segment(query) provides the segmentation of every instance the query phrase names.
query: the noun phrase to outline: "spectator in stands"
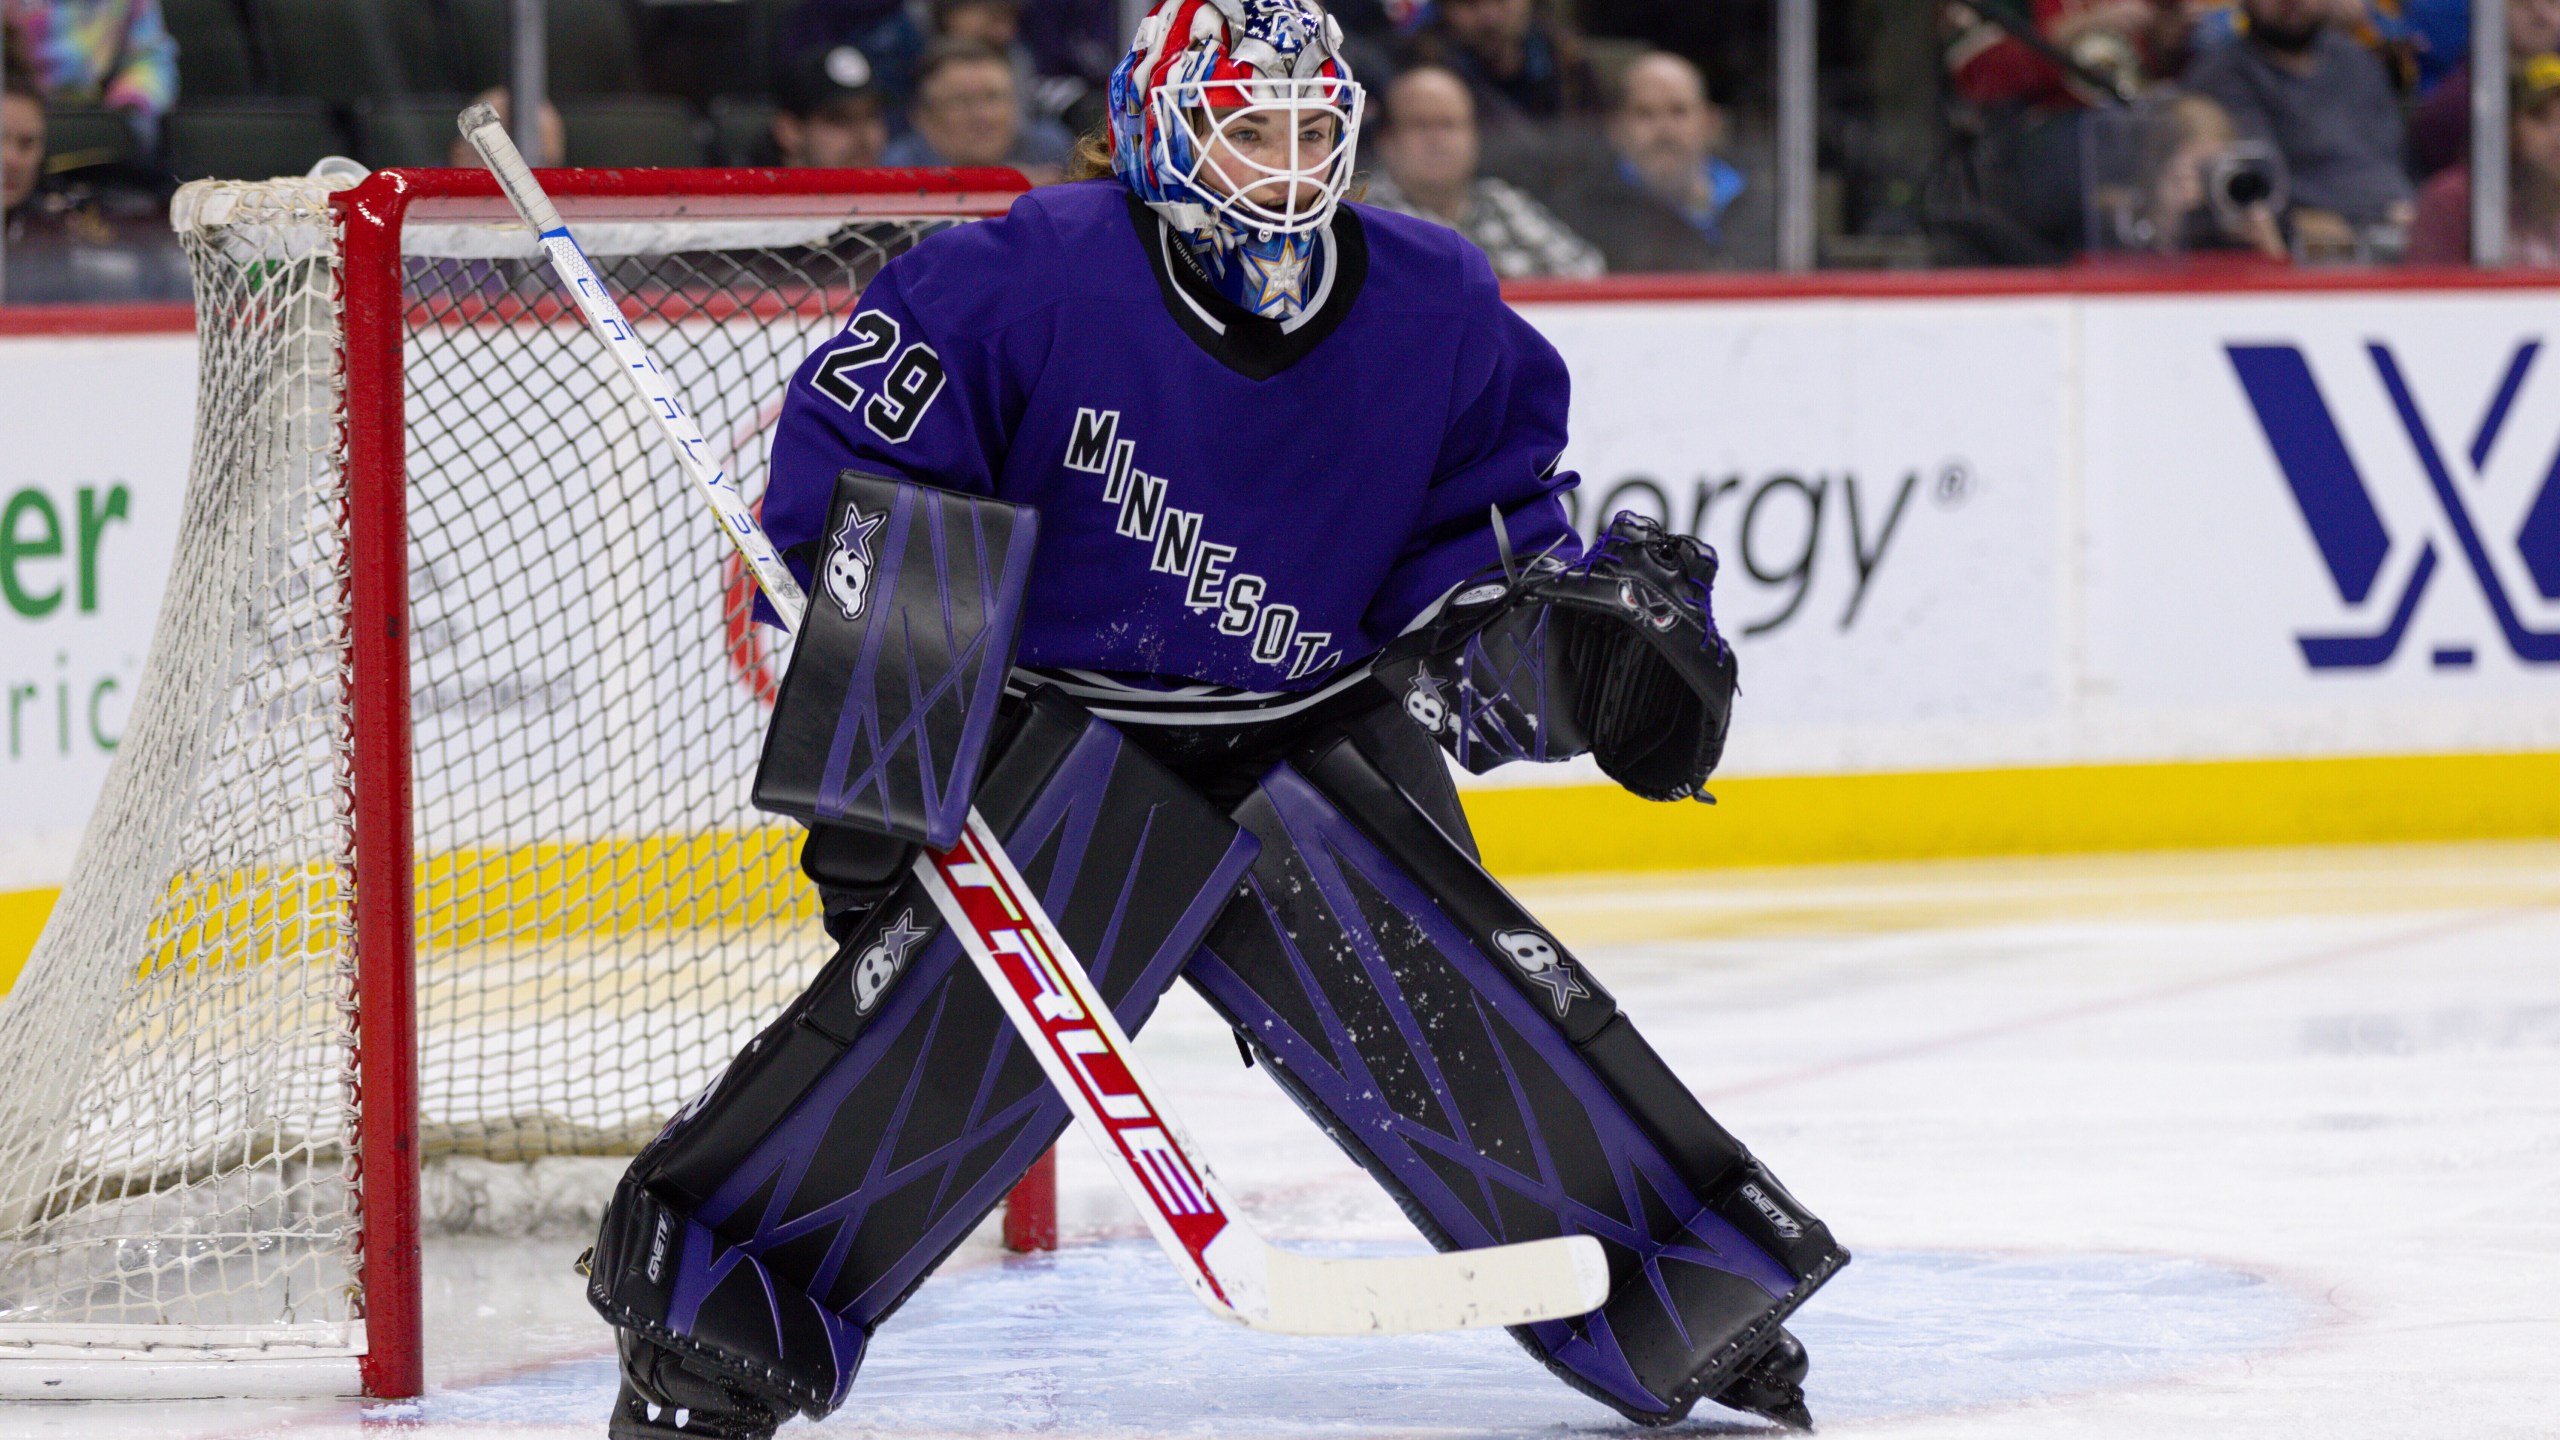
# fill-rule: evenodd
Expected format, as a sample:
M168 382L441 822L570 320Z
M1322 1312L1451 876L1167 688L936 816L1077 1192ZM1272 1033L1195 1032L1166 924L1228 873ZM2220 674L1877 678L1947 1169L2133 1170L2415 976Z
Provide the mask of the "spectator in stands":
M915 64L927 40L924 29L902 0L799 0L780 27L775 52L775 74L787 74L809 55L851 45L865 55L895 122L912 94Z
M1416 35L1413 51L1416 61L1441 65L1461 76L1475 93L1478 113L1488 125L1512 125L1522 120L1550 121L1592 114L1599 108L1598 86L1578 35L1564 23L1539 11L1539 0L1438 0L1434 16Z
M2510 153L2508 261L2519 266L2560 267L2560 55L2545 53L2528 56L2515 68L2510 88ZM2428 182L2421 192L2405 259L2412 264L2462 265L2470 262L2472 245L2471 169L2467 161L2451 166Z
M1004 55L1013 64L1017 92L1022 98L1026 120L1036 125L1044 121L1059 124L1072 133L1102 119L1101 82L1106 81L1117 56L1095 78L1082 73L1071 55L1065 73L1051 73L1046 60L1027 43L1025 32L1026 13L1022 0L931 0L934 38L976 41Z
M2327 26L2374 53L2397 89L2414 89L2422 73L2418 50L2430 43L2427 33L2410 23L2412 0L2315 0L2311 7ZM2249 29L2245 0L2186 0L2186 50L2189 57L2238 43Z
M539 155L528 157L529 163L537 167L556 167L565 164L566 148L565 124L558 109L546 99L540 119ZM510 93L505 87L494 87L475 96L473 103L485 103L492 107L512 135L513 129ZM480 169L482 162L468 141L457 135L450 149L448 163L457 167Z
M41 176L46 144L45 114L39 86L14 45L0 61L0 217L4 215L14 241L22 210L34 196Z
M1774 212L1765 201L1767 188L1718 153L1723 134L1723 113L1710 101L1700 69L1684 58L1667 52L1651 52L1631 64L1607 126L1610 160L1586 169L1555 196L1557 211L1571 228L1601 249L1611 273L1769 267L1775 256Z
M6 47L24 53L48 104L99 105L125 114L147 151L156 145L159 122L176 98L178 49L163 21L159 0L0 0L0 11L10 32Z
M1009 54L1020 38L1022 11L1021 0L933 0L934 31L938 37L973 40Z
M2283 157L2289 177L2292 208L2287 218L2300 253L2363 253L2396 251L2399 231L2414 214L2411 184L2404 166L2405 136L2400 110L2382 61L2329 22L2333 0L2243 0L2246 33L2241 42L2200 54L2188 69L2187 84L2225 107L2243 135L2270 142Z
M786 166L855 168L878 166L889 143L888 121L872 67L859 48L846 45L807 55L778 77L775 92L777 107L770 130L779 162Z
M978 41L957 38L936 41L919 60L909 132L889 143L883 162L895 166L1012 166L1038 185L1060 180L1075 142L1056 122L1024 122L1014 70L1006 55Z
M1487 254L1497 275L1507 278L1558 276L1585 278L1603 273L1601 254L1526 193L1500 179L1478 176L1479 146L1472 97L1463 79L1440 66L1417 66L1394 78L1377 97L1384 102L1369 121L1384 174L1372 180L1367 203L1434 221L1461 232Z
M2187 10L2180 0L2033 0L2030 16L2040 47L1961 2L1949 6L1947 69L1956 95L1980 107L2070 110L2136 92L2162 73L2161 64L2181 51ZM2077 68L2066 68L2055 57L2066 57Z
M2417 94L2427 94L2444 79L2453 65L2467 57L2471 0L2398 0L2398 7L2414 52L2418 73Z
M2422 179L2468 158L2471 129L2471 70L2467 53L2456 61L2412 110L2408 127L2413 168ZM2560 52L2560 0L2507 0L2506 19L2510 62L2518 66L2538 55Z
M169 230L165 203L155 190L93 185L82 179L46 178L47 116L35 70L12 45L0 67L0 183L0 224L6 231L6 298L13 302L109 302L186 299L190 293L185 263Z
M939 39L973 40L991 47L1012 63L1027 118L1079 131L1100 120L1104 87L1121 54L1114 0L946 0L801 0L783 26L777 68L785 73L806 54L850 44L860 49L871 62L894 128L901 131L920 82L918 70L927 47Z

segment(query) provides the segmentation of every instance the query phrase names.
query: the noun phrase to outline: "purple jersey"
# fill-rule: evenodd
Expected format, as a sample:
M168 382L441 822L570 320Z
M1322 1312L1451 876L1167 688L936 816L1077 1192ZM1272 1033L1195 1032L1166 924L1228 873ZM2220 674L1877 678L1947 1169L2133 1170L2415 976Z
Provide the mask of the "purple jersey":
M1254 317L1201 281L1181 247L1117 180L1035 190L1002 217L940 233L891 263L864 292L845 330L800 366L784 403L762 515L772 538L806 577L838 470L852 468L1036 506L1042 531L1025 601L1020 663L1039 670L1090 672L1159 686L1195 682L1256 692L1302 692L1341 681L1451 589L1498 559L1489 511L1498 508L1517 551L1579 553L1558 495L1577 480L1556 465L1565 444L1569 377L1555 350L1503 303L1487 260L1455 231L1364 207L1344 207L1327 233L1317 296L1295 321Z

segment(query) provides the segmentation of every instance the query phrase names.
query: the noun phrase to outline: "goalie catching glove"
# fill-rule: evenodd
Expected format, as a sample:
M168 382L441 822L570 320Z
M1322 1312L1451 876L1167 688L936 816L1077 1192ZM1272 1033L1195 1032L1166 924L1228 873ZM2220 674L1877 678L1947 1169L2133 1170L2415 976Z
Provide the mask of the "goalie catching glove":
M1607 775L1638 796L1663 802L1698 797L1721 756L1736 688L1736 661L1712 620L1711 589L1719 565L1711 548L1623 510L1579 561L1568 563L1544 556L1458 589L1437 616L1388 645L1374 671L1416 720L1474 774L1513 760L1559 761L1590 752Z

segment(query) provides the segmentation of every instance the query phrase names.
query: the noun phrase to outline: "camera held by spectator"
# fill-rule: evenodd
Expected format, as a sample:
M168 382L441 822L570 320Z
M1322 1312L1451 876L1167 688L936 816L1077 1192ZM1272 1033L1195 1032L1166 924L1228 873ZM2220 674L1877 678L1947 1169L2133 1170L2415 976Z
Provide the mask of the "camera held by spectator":
M2281 155L2269 143L2241 138L2228 114L2210 98L2188 94L2094 114L2085 132L2091 252L2136 252L2172 255L2203 251L2252 251L2274 261L2290 258L2277 220L2286 205L2286 175Z
M777 109L770 126L778 162L786 166L856 168L880 165L890 140L887 115L874 68L862 50L849 44L806 54L785 71L776 85Z
M2202 53L2188 69L2187 86L2222 105L2244 137L2270 144L2283 156L2291 202L2285 218L2297 257L2307 259L2396 260L2415 206L2404 161L2405 131L2397 97L2381 59L2331 23L2335 0L2242 0L2246 30L2240 42Z

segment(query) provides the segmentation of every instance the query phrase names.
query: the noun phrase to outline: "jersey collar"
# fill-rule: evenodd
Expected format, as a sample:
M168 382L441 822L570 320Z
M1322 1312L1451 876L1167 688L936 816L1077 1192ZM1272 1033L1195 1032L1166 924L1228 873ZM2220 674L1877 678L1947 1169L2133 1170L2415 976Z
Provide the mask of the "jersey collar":
M1369 263L1365 232L1358 216L1348 205L1337 209L1326 233L1327 257L1318 292L1298 315L1284 322L1258 316L1221 294L1171 227L1132 194L1127 205L1132 223L1145 250L1169 315L1202 350L1229 368L1253 380L1268 380L1296 364L1341 326L1365 284Z

